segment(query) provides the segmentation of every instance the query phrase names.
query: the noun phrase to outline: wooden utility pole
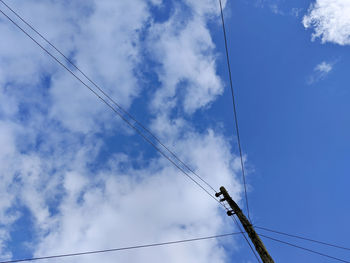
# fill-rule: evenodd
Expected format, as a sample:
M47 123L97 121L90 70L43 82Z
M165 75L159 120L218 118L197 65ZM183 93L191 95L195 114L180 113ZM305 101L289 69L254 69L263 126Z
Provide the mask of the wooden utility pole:
M223 202L225 201L228 203L232 210L227 212L228 215L231 216L235 213L239 219L245 230L248 234L251 240L254 245L257 252L264 263L274 263L274 262L271 256L270 256L263 243L256 232L255 231L252 225L249 221L245 216L242 211L239 207L233 200L224 187L220 187L220 192L216 194L216 198L223 194L223 198L219 201Z

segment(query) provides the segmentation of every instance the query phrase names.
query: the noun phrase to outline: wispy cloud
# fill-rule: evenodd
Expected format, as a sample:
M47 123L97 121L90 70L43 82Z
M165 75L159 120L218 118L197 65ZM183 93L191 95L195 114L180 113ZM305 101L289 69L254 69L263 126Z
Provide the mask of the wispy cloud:
M276 3L272 3L274 4L270 4L269 6L272 12L277 15L283 15L285 14L279 7Z
M324 61L322 63L318 64L315 68L315 70L323 74L327 74L333 69L333 65Z
M304 10L301 8L292 8L292 10L290 12L291 15L297 18L299 18L301 14L301 12Z
M317 82L325 78L333 69L335 63L332 63L324 61L319 64L315 66L313 74L309 77L308 82L308 84L312 84Z
M261 8L266 8L270 10L273 14L283 16L290 16L299 17L303 9L297 7L289 9L283 8L284 6L283 1L279 0L255 0L254 3L255 6Z

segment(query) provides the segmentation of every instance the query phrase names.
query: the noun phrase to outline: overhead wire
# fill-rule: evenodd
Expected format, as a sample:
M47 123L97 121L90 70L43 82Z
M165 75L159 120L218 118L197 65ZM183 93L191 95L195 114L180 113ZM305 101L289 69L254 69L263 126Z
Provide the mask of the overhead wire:
M66 61L70 64L77 70L120 110L144 130L175 158L178 161L187 169L210 188L215 191L213 187L201 177L197 174L187 165L172 151L164 144L148 129L140 122L129 113L119 104L113 99L81 70L65 55L55 46L49 41L32 26L27 22L2 0L0 0L5 6L44 40L66 59ZM80 78L53 55L12 19L1 10L0 11L2 14L24 33L42 49L87 88L105 104L110 108L132 128L177 168L189 178L216 201L221 204L219 201L177 164L172 160L136 127L110 104ZM238 223L235 217L231 217L240 230L240 232L228 234L199 238L159 243L110 249L105 250L91 251L42 257L15 260L5 261L0 261L0 263L10 263L48 259L66 257L79 256L91 254L105 253L109 252L134 249L168 245L195 241L216 238L238 234L242 234L259 263L260 260ZM225 40L225 45L230 78L230 83L233 102L237 136L241 162L242 174L244 183L246 204L249 218L249 207L246 188L246 184L243 160L241 144L240 141L236 107L235 106L235 100L233 90L231 73L229 60L225 27L221 0L219 0ZM266 238L320 255L326 257L343 262L349 263L350 261L343 260L335 257L280 240L261 234L259 235ZM347 250L350 250L350 248L343 247L299 236L289 234L261 227L255 227L260 229L280 234L305 240L325 245Z
M236 105L236 101L233 86L231 68L228 49L228 43L226 34L226 30L224 17L222 5L222 1L220 0L219 0L220 8L220 12L221 16L222 26L224 37L225 46L226 58L228 70L232 100L233 108L234 120L235 126L238 145L240 157L240 160L242 175L244 186L245 199L247 208L247 212L249 220L251 222L248 200L246 182L245 170L244 165L243 156L240 137L238 121Z
M161 142L162 141L144 125L126 110L109 95L94 81L85 73L70 59L59 49L50 41L37 30L4 1L0 0L8 9L24 23L37 34L47 43L53 48L72 66L79 72L105 96L123 113L129 117L133 121L145 131L158 143L178 161L189 171L193 174L215 192L216 191L212 186L185 163L171 150L165 144Z
M221 20L222 22L222 26L224 38L226 58L230 85L232 100L235 126L238 145L240 157L240 161L243 181L244 187L245 200L246 202L247 210L249 221L251 221L250 216L249 206L247 192L245 173L241 143L239 129L237 113L235 98L233 87L231 68L228 49L228 43L226 33L225 21L223 13L222 3L221 0L219 0ZM249 246L252 252L256 258L259 263L261 261L260 260L251 244L247 238L244 233L242 235ZM242 229L234 216L230 216L240 230L241 231L243 230ZM224 206L227 211L229 210Z
M237 227L240 231L241 232L244 239L248 245L250 249L259 263L261 262L259 257L246 236L245 233L247 233L246 231L242 229L242 228L238 222L234 214L229 216L236 225ZM226 211L227 212L232 211L224 204L226 203L221 203L223 207Z
M59 64L87 88L123 120L152 146L163 156L198 186L203 190L217 202L221 205L223 205L199 183L194 179L181 167L160 149L132 123L123 115L124 114L133 121L145 131L165 149L190 172L193 174L215 192L215 189L206 181L196 173L187 165L172 151L164 144L148 129L140 122L129 113L119 104L113 99L98 85L90 78L74 63L61 51L46 38L30 24L25 20L7 4L2 0L0 0L9 10L43 39L47 43L66 59L65 60L77 70L91 83L123 113L122 114L111 105L107 100L102 97L56 57L36 40L23 28L0 9L0 12L35 43ZM257 259L260 262L258 257L245 235L243 233L243 236ZM237 221L235 220L238 228L242 231ZM242 161L242 155L241 157L241 163Z
M290 246L315 254L325 257L333 259L337 261L348 263L350 263L350 261L345 260L337 257L331 256L327 254L317 251L307 248L284 241L264 235L260 233L259 234L260 236L274 241L277 242Z
M11 22L18 28L34 42L51 57L61 66L66 70L80 82L96 96L115 113L133 129L144 139L155 149L164 157L183 173L185 175L198 186L217 202L221 204L214 195L213 195L183 169L183 168L173 160L165 153L153 142L145 135L122 114L111 105L107 100L103 98L92 88L87 84L65 65L47 49L43 46L36 40L23 28L0 9L0 12ZM212 186L211 188L215 193L216 191ZM0 0L3 4L4 2ZM205 179L201 179L202 181Z
M236 102L233 86L232 75L229 55L227 38L225 22L222 5L222 1L219 0L221 19L224 38L225 49L227 65L230 85L231 93L233 108L234 120L238 145L240 157L240 161L243 181L244 187L245 199L247 208L247 212L249 220L251 222L250 216L250 212L247 192L245 171L243 157L241 142L240 137L238 120ZM276 233L305 240L312 242L321 244L337 248L346 250L350 250L349 248L343 247L336 245L332 244L298 236L289 234L260 227L255 227L257 228ZM263 235L260 235L273 240L279 242L314 253L343 262L350 262L332 256L299 246ZM256 256L255 252L243 232L243 235L256 257L259 262L260 262L259 258ZM242 230L239 225L235 217L231 216L234 220L240 230Z
M85 255L89 255L114 252L129 250L148 248L155 247L172 245L191 242L207 240L226 237L236 235L242 233L240 232L233 232L235 233L231 233L211 236L194 238L190 239L186 239L157 243L147 244L116 248L100 250L88 251L82 252L70 253L54 255L44 256L40 257L36 257L21 259L2 261L0 261L0 263L14 263L21 262L34 261L52 259L81 256Z
M227 208L221 203L212 195L200 184L195 180L183 169L171 159L162 151L137 128L122 115L104 99L98 94L88 85L72 71L67 67L53 55L44 47L32 37L21 27L1 10L0 11L4 15L16 26L24 33L42 49L58 63L71 74L95 95L104 103L110 108L132 128L151 145L169 161L205 192L217 202L221 205L227 210ZM95 86L121 110L129 116L133 120L137 123L162 145L169 152L182 164L190 171L209 186L212 190L216 192L214 188L205 181L184 163L171 151L155 136L146 128L139 122L130 114L126 111L108 95L93 81L82 71L66 56L39 32L32 26L27 22L16 12L10 7L2 0L0 0L4 5L27 25L50 45L57 51L75 68L80 72ZM248 244L252 250L255 256L257 256L251 246L245 235L243 235ZM237 226L240 228L239 224L236 222Z
M336 248L344 250L346 250L350 251L350 248L337 245L321 241L320 241L313 239L308 238L297 235L285 233L280 231L274 230L268 228L256 226L253 226L257 229L259 229L282 235L291 237L307 241L319 244Z
M230 216L235 224L236 224L238 228L242 234L247 244L249 245L250 249L259 263L261 263L261 261L259 257L256 253L254 249L248 239L245 234L246 233L244 229L243 231L237 220L235 216L233 215L231 216ZM227 210L228 211L230 210L225 207Z
M212 190L216 193L216 190L206 181L185 163L172 151L156 136L146 127L134 117L112 98L98 85L89 77L74 63L60 50L50 41L37 30L4 1L0 0L10 11L37 34L47 43L53 48L71 65L78 71L91 83L119 109L123 113L126 115L145 131L161 145L165 149L190 172L193 174L204 183ZM42 49L73 76L87 88L104 103L110 108L132 128L138 133L159 152L174 165L183 173L195 182L193 178L173 161L152 142L138 129L111 105L72 71L60 61L53 55L27 32L12 19L1 10L0 10L2 14L24 33ZM218 202L221 203L205 189L201 186L200 187L204 190L210 195Z

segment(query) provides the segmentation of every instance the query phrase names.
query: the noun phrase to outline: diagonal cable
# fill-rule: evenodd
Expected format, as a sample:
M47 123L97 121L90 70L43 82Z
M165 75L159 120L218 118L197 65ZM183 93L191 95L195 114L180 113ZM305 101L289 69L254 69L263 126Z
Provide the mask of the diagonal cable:
M263 227L255 226L255 228L267 231L274 233L299 239L315 243L319 244L336 248L350 251L350 248L337 245L325 242L320 241L313 239L308 238L297 235L291 234L286 233L270 229Z
M249 246L252 252L256 258L259 263L261 263L261 261L259 257L256 253L254 249L248 239L245 234L246 233L244 229L243 231L242 229L234 215L232 216L230 216L237 226L239 230L242 234L242 235ZM230 210L226 208L226 207L225 205L226 210L228 211Z
M234 94L232 76L230 63L227 40L225 23L224 18L222 4L221 0L219 0L221 17L223 31L224 37L226 56L227 64L229 76L230 86L232 98L233 107L234 119L235 127L237 138L240 157L240 161L242 173L243 182L244 184L245 198L247 209L249 221L251 221L250 218L249 206L248 201L247 193L246 180L244 164L243 159L242 149L241 145L239 129L237 113L235 96Z
M310 249L297 245L287 242L274 238L262 234L258 234L261 236L271 240L277 242L290 246L315 254L325 257L333 259L337 261L348 263L350 263L350 261L349 261L339 258L320 252Z
M87 88L105 104L110 108L132 128L142 137L150 144L169 161L184 174L196 184L217 202L220 204L222 204L212 195L200 184L195 180L185 171L160 149L133 124L128 120L110 104L107 100L103 98L72 71L60 61L45 48L20 26L13 20L8 16L0 9L0 12L33 41L50 56L59 64L65 69ZM3 4L23 22L35 32L46 42L65 58L67 62L73 66L77 70L105 96L123 113L126 115L137 124L145 131L150 135L174 157L178 161L187 169L199 179L203 182L215 192L216 192L214 188L201 177L197 174L187 165L177 157L175 153L173 152L167 147L148 129L144 125L138 121L121 106L106 93L92 80L81 70L65 55L32 26L27 22L16 12L10 7L2 0L0 0ZM260 262L258 258L251 245L243 233L243 236L247 242L258 261ZM236 220L236 223L240 229L240 227Z
M107 106L124 121L133 129L144 139L156 150L177 168L192 181L204 191L212 198L217 202L220 203L214 196L190 175L165 153L158 147L134 125L128 120L118 111L105 99L103 98L93 89L80 78L71 70L60 61L53 55L44 47L30 35L25 30L6 14L0 9L0 12L11 22L42 49L60 65L66 70L80 82L96 96Z
M158 243L147 244L132 246L115 248L102 250L86 251L82 252L62 254L38 257L29 258L4 261L0 261L0 263L14 263L32 261L44 260L60 258L73 257L81 256L85 255L89 255L105 253L122 251L129 250L133 250L138 249L155 247L172 245L191 242L207 240L212 239L221 238L236 235L242 233L240 232L234 232L236 233L232 233L212 236L203 237L173 241Z
M2 0L0 0L8 9L32 30L37 34L47 43L53 48L72 66L79 72L105 96L124 114L133 121L145 131L158 143L179 162L189 171L193 174L215 192L215 190L212 186L185 163L171 150L165 144L161 142L159 138L155 135L144 125L133 116L127 111L109 95L95 82L89 77L66 55L44 36L29 23L6 3Z

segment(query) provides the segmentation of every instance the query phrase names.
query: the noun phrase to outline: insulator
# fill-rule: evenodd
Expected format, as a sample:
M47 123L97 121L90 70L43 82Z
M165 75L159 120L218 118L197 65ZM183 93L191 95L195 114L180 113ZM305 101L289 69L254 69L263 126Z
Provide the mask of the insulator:
M226 198L222 198L221 200L220 198L220 202L222 202L226 201Z
M220 192L219 193L215 193L215 196L218 197L223 194Z
M231 210L229 211L227 211L227 215L230 216L234 215L235 213Z

